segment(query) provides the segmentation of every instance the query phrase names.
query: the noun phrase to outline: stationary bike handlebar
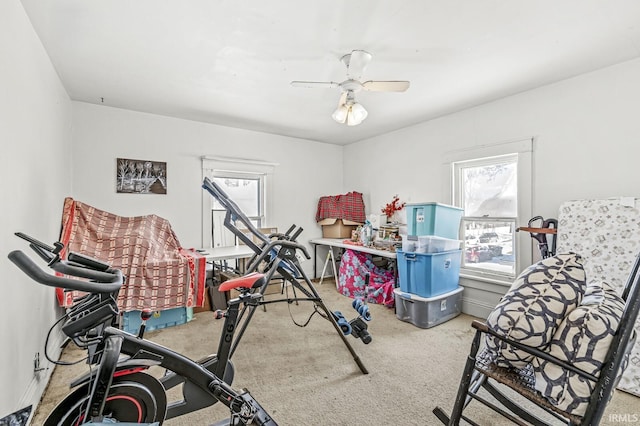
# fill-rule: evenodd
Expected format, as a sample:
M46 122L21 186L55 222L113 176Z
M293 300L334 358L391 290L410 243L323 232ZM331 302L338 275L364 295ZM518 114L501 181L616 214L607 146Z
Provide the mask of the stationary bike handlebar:
M92 281L79 280L61 277L46 273L31 260L31 258L19 250L15 250L8 254L8 258L33 280L41 284L53 287L57 287L91 293L110 293L118 291L121 287L123 283L123 276L120 270L114 269L109 269L105 271L100 271L80 266L75 266L66 261L61 260L50 263L50 267L57 272L70 276L85 278Z

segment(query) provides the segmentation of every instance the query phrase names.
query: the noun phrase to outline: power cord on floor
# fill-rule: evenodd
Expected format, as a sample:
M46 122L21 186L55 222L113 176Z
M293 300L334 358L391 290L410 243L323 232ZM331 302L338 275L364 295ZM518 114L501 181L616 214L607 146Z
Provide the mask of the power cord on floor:
M319 314L319 315L324 317L324 316L317 308L317 306L314 302L314 310L309 316L304 324L301 324L296 321L291 311L291 302L290 302L286 305L288 305L288 311L293 323L297 326L303 328L307 326L308 325L315 314ZM288 290L285 286L285 295L288 300Z

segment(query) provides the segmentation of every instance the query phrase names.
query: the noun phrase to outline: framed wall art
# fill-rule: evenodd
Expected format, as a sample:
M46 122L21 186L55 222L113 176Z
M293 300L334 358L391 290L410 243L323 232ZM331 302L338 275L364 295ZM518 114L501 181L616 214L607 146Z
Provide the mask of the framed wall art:
M117 158L116 189L117 193L147 194L167 194L167 167L166 162L159 162L155 161Z

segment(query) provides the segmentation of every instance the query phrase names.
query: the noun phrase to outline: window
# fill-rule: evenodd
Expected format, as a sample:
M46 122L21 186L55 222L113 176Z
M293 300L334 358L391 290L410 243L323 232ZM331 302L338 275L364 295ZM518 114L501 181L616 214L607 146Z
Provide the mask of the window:
M203 161L203 176L208 177L220 186L230 199L232 199L257 228L265 227L267 222L268 190L268 176L272 174L275 164L252 160L231 159L220 157L213 158L205 157ZM226 210L218 201L207 192L203 190L203 247L223 247L236 245L236 236L224 226Z
M264 200L264 196L265 176L235 172L222 172L214 173L212 180L219 185L222 189L238 206L258 229L265 223ZM231 246L235 245L235 235L225 228L224 221L226 214L226 210L214 198L211 209L212 229L212 247L216 247Z
M454 163L454 169L457 191L458 205L465 210L461 228L464 244L463 267L490 272L511 277L515 274L515 248L513 244L517 226L517 154L478 160L463 161Z
M461 222L460 237L463 241L462 274L473 277L509 282L527 265L531 264L531 253L530 242L516 234L516 230L521 223L526 223L531 216L531 140L484 147L451 155L452 159L449 163L452 177L453 204L464 209L464 215Z

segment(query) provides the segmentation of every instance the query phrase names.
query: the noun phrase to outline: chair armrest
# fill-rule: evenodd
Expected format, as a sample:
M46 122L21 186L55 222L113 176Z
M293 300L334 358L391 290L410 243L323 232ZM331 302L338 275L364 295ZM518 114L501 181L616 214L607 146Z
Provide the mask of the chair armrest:
M501 335L500 335L488 327L486 323L476 320L472 321L472 327L479 331L479 332L488 334L501 341L506 343L535 357L540 358L559 366L580 376L592 381L597 381L597 377L577 368L571 364L557 358L537 348L531 347L512 340Z

